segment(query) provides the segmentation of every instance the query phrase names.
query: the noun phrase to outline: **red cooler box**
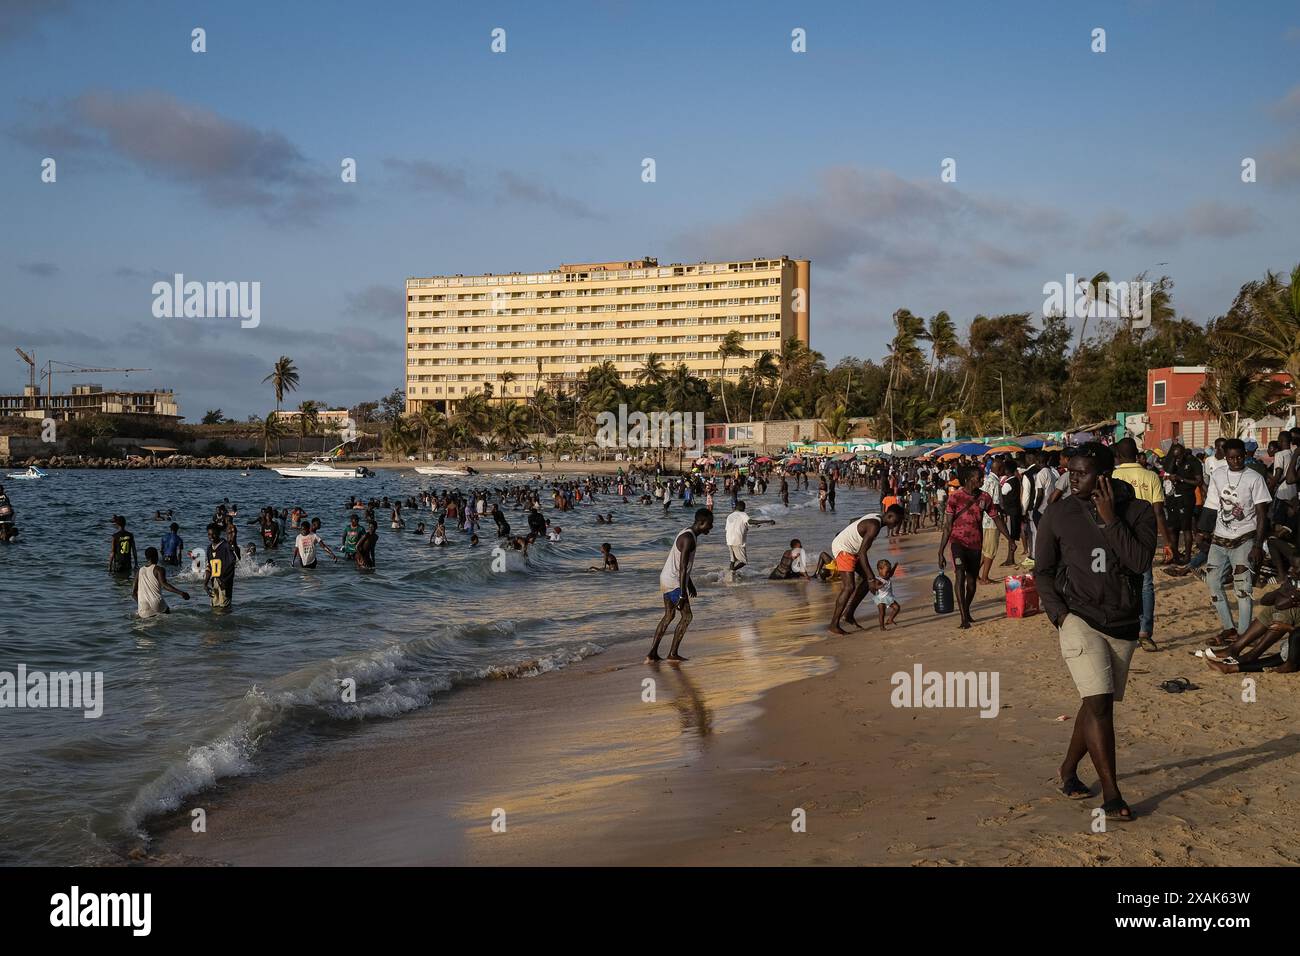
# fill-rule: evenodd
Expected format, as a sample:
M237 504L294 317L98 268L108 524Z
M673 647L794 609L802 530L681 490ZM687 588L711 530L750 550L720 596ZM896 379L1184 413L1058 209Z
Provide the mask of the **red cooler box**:
M1006 591L1006 613L1009 618L1022 618L1039 612L1039 598L1034 581L1033 573L1010 575L1003 580Z

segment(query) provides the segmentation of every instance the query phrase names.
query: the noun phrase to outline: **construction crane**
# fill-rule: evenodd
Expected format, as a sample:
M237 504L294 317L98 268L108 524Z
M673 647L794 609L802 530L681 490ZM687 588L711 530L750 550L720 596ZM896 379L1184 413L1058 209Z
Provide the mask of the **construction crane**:
M36 406L36 373L37 366L35 358L35 352L29 354L20 348L14 349L29 366L29 391L28 395L29 403L29 407L34 409Z
M54 393L53 374L99 373L103 372L126 373L153 370L149 368L116 368L83 366L79 364L48 360L46 364L46 368L42 375L42 380L46 382L47 392L51 397ZM53 369L54 365L60 365L60 369Z

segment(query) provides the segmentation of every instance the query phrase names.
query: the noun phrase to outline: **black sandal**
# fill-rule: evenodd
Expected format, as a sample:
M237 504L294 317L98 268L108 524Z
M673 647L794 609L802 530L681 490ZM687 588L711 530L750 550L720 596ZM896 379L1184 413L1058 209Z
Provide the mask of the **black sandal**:
M1101 808L1106 815L1106 820L1115 820L1119 822L1131 822L1136 818L1132 810L1122 798L1117 798L1103 804Z
M1158 685L1158 687L1168 693L1175 694L1179 694L1191 690L1200 689L1185 677L1178 677L1173 679L1167 680ZM1228 658L1210 658L1213 660L1224 662L1231 660Z
M1072 800L1084 799L1093 795L1089 787L1083 784L1076 775L1072 775L1068 780L1061 780L1058 788L1058 792Z

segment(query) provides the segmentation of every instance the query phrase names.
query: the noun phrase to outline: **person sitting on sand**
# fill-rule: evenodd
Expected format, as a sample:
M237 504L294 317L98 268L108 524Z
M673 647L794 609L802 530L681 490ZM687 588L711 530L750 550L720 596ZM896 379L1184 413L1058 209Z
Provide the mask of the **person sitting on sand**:
M1203 656L1211 669L1227 674L1257 672L1274 667L1279 674L1300 671L1300 641L1296 640L1296 628L1300 627L1300 591L1296 590L1294 581L1288 581L1286 585L1262 596L1259 602L1261 609L1245 632L1225 650L1209 647L1197 653ZM1270 648L1280 643L1285 654L1265 654Z
M137 612L141 619L170 612L162 597L162 592L167 591L180 595L184 600L189 601L189 594L177 588L167 581L165 570L159 565L159 554L156 548L146 547L145 553L146 564L139 569L132 590L132 598L137 600Z
M878 610L879 626L882 631L888 626L894 624L901 607L894 594L893 589L892 578L896 570L897 566L885 559L881 559L877 562L876 569L878 582L873 597Z
M590 566L589 571L619 571L619 566L616 558L609 543L603 543L601 546L601 551L603 558L603 567Z

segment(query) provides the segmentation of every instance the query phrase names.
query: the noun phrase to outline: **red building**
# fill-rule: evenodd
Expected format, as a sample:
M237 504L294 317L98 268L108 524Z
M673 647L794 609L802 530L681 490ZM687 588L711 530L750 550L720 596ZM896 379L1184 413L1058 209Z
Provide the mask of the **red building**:
M1207 378L1205 365L1149 369L1146 402L1147 423L1143 438L1144 448L1154 449L1171 439L1193 449L1211 446L1221 433L1219 418L1195 397ZM1262 423L1254 432L1262 446L1277 436L1277 427L1269 427ZM1278 372L1273 377L1285 386L1287 396L1293 392L1290 377Z

